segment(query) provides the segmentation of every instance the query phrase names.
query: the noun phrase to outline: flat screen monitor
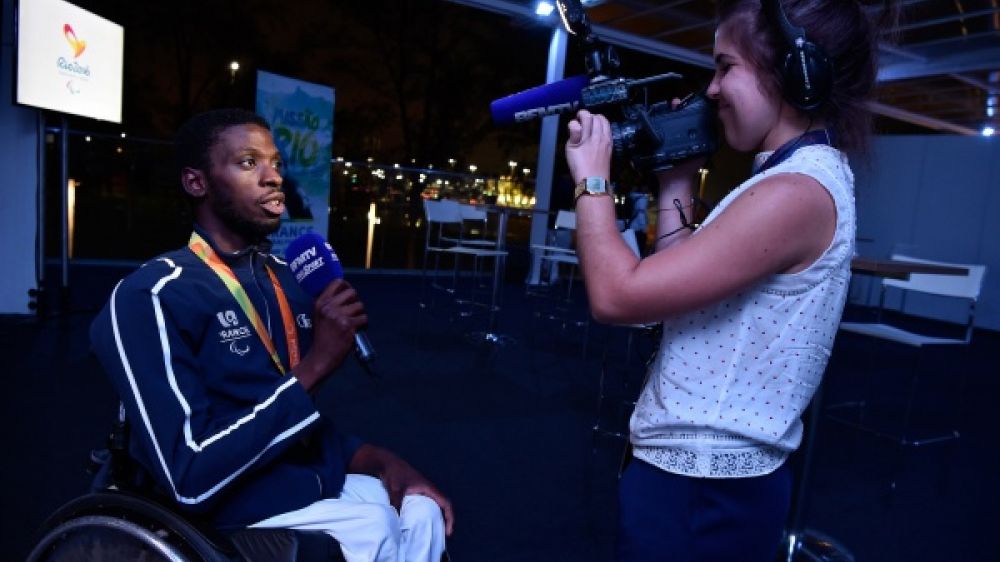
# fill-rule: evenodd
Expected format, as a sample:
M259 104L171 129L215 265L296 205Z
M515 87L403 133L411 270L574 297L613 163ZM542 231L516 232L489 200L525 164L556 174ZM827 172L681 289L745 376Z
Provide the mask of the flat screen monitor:
M116 123L122 121L123 27L63 0L19 0L17 23L17 56L16 103Z

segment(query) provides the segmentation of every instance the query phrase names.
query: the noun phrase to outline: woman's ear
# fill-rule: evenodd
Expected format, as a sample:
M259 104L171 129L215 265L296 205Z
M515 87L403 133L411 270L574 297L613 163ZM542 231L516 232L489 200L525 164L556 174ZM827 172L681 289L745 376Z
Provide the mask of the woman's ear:
M207 182L203 172L195 168L185 167L181 173L181 180L184 191L189 195L195 198L200 198L205 196L207 188Z

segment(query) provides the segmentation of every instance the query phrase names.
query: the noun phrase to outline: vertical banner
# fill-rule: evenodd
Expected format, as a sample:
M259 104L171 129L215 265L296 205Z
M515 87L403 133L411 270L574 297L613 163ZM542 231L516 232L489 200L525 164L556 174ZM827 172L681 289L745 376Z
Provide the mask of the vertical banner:
M285 163L283 191L286 195L286 211L280 230L270 237L274 245L273 253L282 255L288 243L300 235L312 230L328 238L329 202L335 92L333 88L261 71L257 71L256 112L269 121L275 141Z

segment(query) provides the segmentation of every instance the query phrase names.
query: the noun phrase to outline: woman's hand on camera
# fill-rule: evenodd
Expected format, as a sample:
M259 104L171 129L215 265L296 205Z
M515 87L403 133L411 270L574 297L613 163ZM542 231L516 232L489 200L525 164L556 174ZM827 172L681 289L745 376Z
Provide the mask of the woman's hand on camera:
M593 114L586 110L580 110L574 119L568 123L569 137L565 148L567 164L576 184L587 177L599 177L610 178L610 171L612 148L612 140L610 123L603 115Z

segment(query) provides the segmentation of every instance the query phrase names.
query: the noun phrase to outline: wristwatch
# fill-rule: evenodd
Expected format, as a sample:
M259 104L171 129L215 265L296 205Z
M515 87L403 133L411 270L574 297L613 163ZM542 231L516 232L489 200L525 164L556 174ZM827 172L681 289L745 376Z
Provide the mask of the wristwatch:
M576 186L574 197L574 203L583 195L603 195L608 196L612 195L612 187L609 181L603 177L584 177Z

